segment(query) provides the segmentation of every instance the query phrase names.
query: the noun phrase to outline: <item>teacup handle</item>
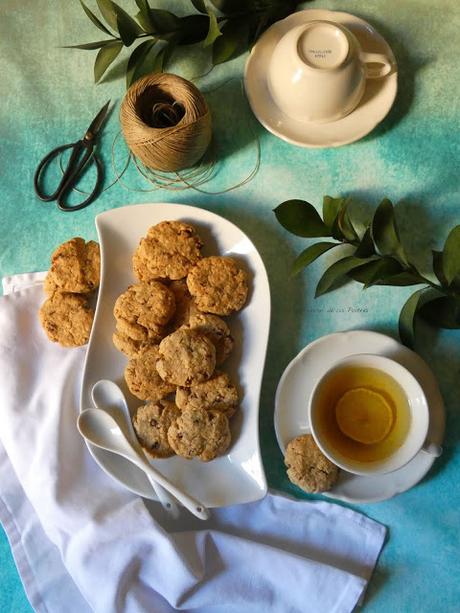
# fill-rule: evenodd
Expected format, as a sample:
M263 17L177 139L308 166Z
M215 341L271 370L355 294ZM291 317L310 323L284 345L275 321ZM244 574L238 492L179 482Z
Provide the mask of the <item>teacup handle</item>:
M387 75L391 72L393 66L391 62L388 57L382 54L362 52L361 51L360 56L361 62L365 65L366 69L366 78L372 79L376 79L381 78ZM369 64L379 64L379 67L370 67Z

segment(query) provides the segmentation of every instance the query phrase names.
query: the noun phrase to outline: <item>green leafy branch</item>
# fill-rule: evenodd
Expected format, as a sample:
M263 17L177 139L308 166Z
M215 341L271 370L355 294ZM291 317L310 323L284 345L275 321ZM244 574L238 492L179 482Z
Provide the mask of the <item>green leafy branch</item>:
M442 328L460 328L460 225L453 228L449 234L442 251L432 251L433 280L424 276L408 258L399 236L392 203L385 198L377 208L372 219L367 225L352 216L349 199L325 196L323 200L322 218L310 203L300 200L291 200L281 203L274 211L279 223L291 233L306 238L329 237L336 241L320 241L309 246L295 259L291 274L297 274L323 254L341 245L351 246L348 254L334 262L322 275L317 285L315 298L333 289L340 283L347 280L354 280L363 284L365 289L375 285L401 286L424 285L409 297L400 312L399 329L401 339L407 346L413 346L417 316L421 317L433 325Z
M94 78L97 83L112 63L118 56L124 47L129 48L137 41L142 40L131 53L127 64L126 81L128 86L144 75L153 72L162 72L166 67L177 47L185 45L197 45L211 49L213 67L231 59L253 44L260 34L274 22L285 17L295 10L301 0L189 0L195 13L181 17L169 11L150 7L148 0L135 0L138 10L134 18L112 0L96 0L101 18L97 16L80 0L83 10L92 23L109 38L93 42L68 46L66 47L88 50L99 50L94 64Z

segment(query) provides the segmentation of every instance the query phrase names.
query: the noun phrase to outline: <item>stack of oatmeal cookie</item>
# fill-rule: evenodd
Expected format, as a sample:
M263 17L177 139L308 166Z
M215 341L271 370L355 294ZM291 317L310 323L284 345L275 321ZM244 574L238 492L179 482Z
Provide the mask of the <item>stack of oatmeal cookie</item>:
M215 368L221 365L232 351L234 343L227 323L221 318L241 309L246 302L248 291L246 274L231 257L202 257L201 250L203 244L195 229L187 223L176 221L164 221L150 228L133 255L133 271L138 281L117 298L114 308L116 327L113 337L114 345L130 358L125 373L126 382L133 395L148 402L137 409L133 422L140 443L153 458L164 458L176 454L189 459L195 457L208 462L226 451L231 441L229 420L236 411L239 401L237 389L227 374Z
M41 307L39 312L40 322L50 340L66 347L74 347L83 345L88 342L94 316L94 312L87 301L94 290L99 286L100 274L100 253L98 243L92 241L86 242L82 237L75 237L60 245L53 253L51 257L51 266L44 283L44 290L48 297Z

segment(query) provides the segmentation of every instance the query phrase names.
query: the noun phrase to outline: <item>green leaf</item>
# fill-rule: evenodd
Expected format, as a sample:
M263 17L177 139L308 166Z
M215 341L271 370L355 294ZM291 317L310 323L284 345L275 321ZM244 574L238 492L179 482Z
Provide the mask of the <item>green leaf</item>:
M384 279L378 282L379 285L398 286L408 286L421 284L427 281L414 273L407 271L403 272L391 275Z
M420 306L421 300L426 288L421 288L411 295L404 305L400 313L399 320L399 335L402 342L409 347L413 347L415 336L416 315Z
M97 4L100 11L107 24L111 27L117 32L117 18L112 1L113 0L97 0Z
M225 62L235 57L244 46L248 35L248 27L246 19L233 19L226 22L221 29L222 35L215 40L213 45L212 58L213 65L217 65Z
M116 15L118 30L121 39L125 46L129 47L142 32L142 30L135 20L125 11L120 7L114 3L113 4Z
M291 272L291 277L297 274L315 260L323 254L334 247L339 246L339 243L325 242L319 242L308 247L303 251L299 255L294 262Z
M141 66L152 47L156 44L155 40L149 39L151 40L144 41L133 50L128 61L126 76L126 83L128 88L136 79L135 78L136 72L140 66ZM140 75L136 78L138 78L144 75Z
M146 34L147 33L152 33L153 35L154 28L153 24L150 18L150 9L148 12L140 11L136 14L136 18L139 23Z
M176 43L183 45L189 45L204 41L207 35L209 26L209 20L207 16L194 14L196 15L191 15L180 18L180 23Z
M422 305L419 310L421 317L429 323L437 327L448 329L460 329L460 300L451 296L440 296Z
M351 278L364 284L364 289L379 283L403 270L401 264L392 258L381 258L369 262L354 269L348 274Z
M363 259L352 256L347 256L331 265L324 273L319 282L316 289L315 298L333 289L336 283L346 277L353 269L363 265Z
M150 33L153 29L153 25L150 19L150 10L151 10L149 5L148 0L135 0L139 10L138 14L136 16L137 20L143 29L145 33Z
M152 72L162 72L165 68L172 55L176 45L175 41L172 41L161 49L157 55L152 67Z
M108 39L103 41L98 41L90 43L79 44L77 45L72 45L61 47L64 48L72 48L88 50L92 50L99 49L110 43L114 42L112 37L112 39Z
M333 223L330 231L333 238L340 241L344 241L345 238L340 228L339 223L338 216L338 214Z
M149 0L135 0L136 4L141 12L145 14L146 14L149 12L150 8L148 1Z
M96 84L101 78L107 69L119 54L123 47L123 43L119 42L113 42L101 48L98 53L96 57L94 68L94 75Z
M345 203L342 207L338 214L337 219L337 223L340 230L343 236L349 241L355 241L359 238L353 226L349 215L347 203Z
M439 251L432 250L433 271L435 275L441 284L442 285L447 287L448 283L444 274L443 267L443 253Z
M175 48L175 42L169 43L165 45L160 49L155 45L156 41L150 41L151 43L150 47L146 47L143 53L139 52L143 56L138 59L135 67L132 72L131 83L133 83L140 78L152 72L162 72Z
M448 285L451 285L457 277L460 277L460 225L455 226L449 234L445 243L442 258L443 264L442 266L444 275Z
M84 11L89 18L92 22L98 29L111 36L112 35L111 33L89 8L84 4L82 0L80 0L80 3ZM80 48L82 47L78 47L76 48Z
M177 31L180 29L181 22L179 18L174 14L169 11L164 10L160 9L150 9L149 16L150 14L150 20L154 28L154 34L165 34Z
M215 13L211 10L208 10L209 20L209 27L207 35L203 43L203 47L211 46L217 38L221 36L222 34L219 27Z
M364 284L364 290L370 287L373 285L386 283L389 278L391 278L400 273L403 272L403 269L399 262L391 258L385 258L378 261L379 265L375 267L374 273L371 279Z
M207 11L206 6L204 0L191 0L192 3L196 10L201 13L206 14L207 14Z
M396 256L404 263L408 263L402 246L400 241L395 219L393 206L389 199L384 199L377 208L371 226L372 237L378 253L384 255Z
M357 248L354 255L360 258L366 258L370 256L375 254L374 244L372 238L371 234L370 227L368 227L365 232L362 238L360 243Z
M211 0L211 3L220 11L225 14L231 14L237 12L250 10L253 3L249 0Z
M140 60L134 70L131 82L133 83L140 78L154 71L157 59L158 51L157 47L155 45L155 40L148 50L145 54L141 62Z
M282 203L274 209L275 214L278 221L286 230L298 236L310 238L324 236L330 236L330 232L315 209L310 203L300 200L290 200Z
M340 211L346 202L346 198L333 198L326 195L323 199L323 206L322 210L324 223L325 223L327 227L332 228L335 221Z
M262 33L270 24L270 16L269 12L265 12L256 20L255 25L256 26L250 34L250 42L251 48L258 38Z

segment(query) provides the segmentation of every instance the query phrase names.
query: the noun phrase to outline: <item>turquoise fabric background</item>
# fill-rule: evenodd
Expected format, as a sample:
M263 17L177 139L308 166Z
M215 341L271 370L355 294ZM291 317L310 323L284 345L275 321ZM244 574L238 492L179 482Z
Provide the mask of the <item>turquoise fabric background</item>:
M0 236L0 274L46 269L53 248L74 235L96 239L94 216L105 210L132 203L164 201L186 203L209 209L238 224L253 239L267 267L272 291L273 320L261 404L261 436L265 465L270 485L301 497L299 491L288 482L274 436L272 421L274 392L284 367L306 343L322 335L344 329L372 329L396 335L399 310L412 289L373 288L365 292L354 283L314 301L314 287L326 262L316 263L294 282L287 275L294 257L306 243L287 234L276 222L272 209L287 198L305 198L319 207L323 195L351 195L373 207L386 195L394 201L403 239L418 263L426 267L430 248L441 248L449 229L460 222L459 173L460 68L458 42L460 7L457 0L337 0L311 2L306 7L345 10L367 19L389 40L399 64L399 91L395 106L381 126L358 143L338 149L306 150L288 145L265 131L253 118L242 93L241 80L245 56L220 67L196 82L204 91L213 90L207 96L213 114L218 155L218 174L205 188L216 192L244 179L256 160L255 133L261 142L261 169L252 183L224 195L213 196L191 191L130 192L118 184L108 190L91 207L73 214L63 214L52 204L39 203L33 192L33 173L40 158L55 146L80 138L92 117L109 97L118 104L125 90L119 61L97 88L91 80L95 52L61 49L62 45L95 40L105 37L87 20L77 0L2 0L0 11L0 58L2 90L0 109L1 213ZM422 328L417 349L432 366L438 378L448 409L445 451L425 480L411 491L383 503L355 507L389 526L389 537L368 592L364 609L372 613L403 612L458 611L460 601L459 560L460 490L458 486L460 426L458 388L460 369L460 333ZM0 611L20 613L30 610L13 563L5 536L0 539ZM182 55L170 69L189 78L206 72L206 54ZM113 175L110 165L111 147L119 126L115 111L106 127L100 148L110 182ZM133 171L125 178L130 187L149 188ZM192 6L184 2L156 2L158 6ZM125 153L120 140L115 156L119 162ZM134 0L119 3L134 13Z

